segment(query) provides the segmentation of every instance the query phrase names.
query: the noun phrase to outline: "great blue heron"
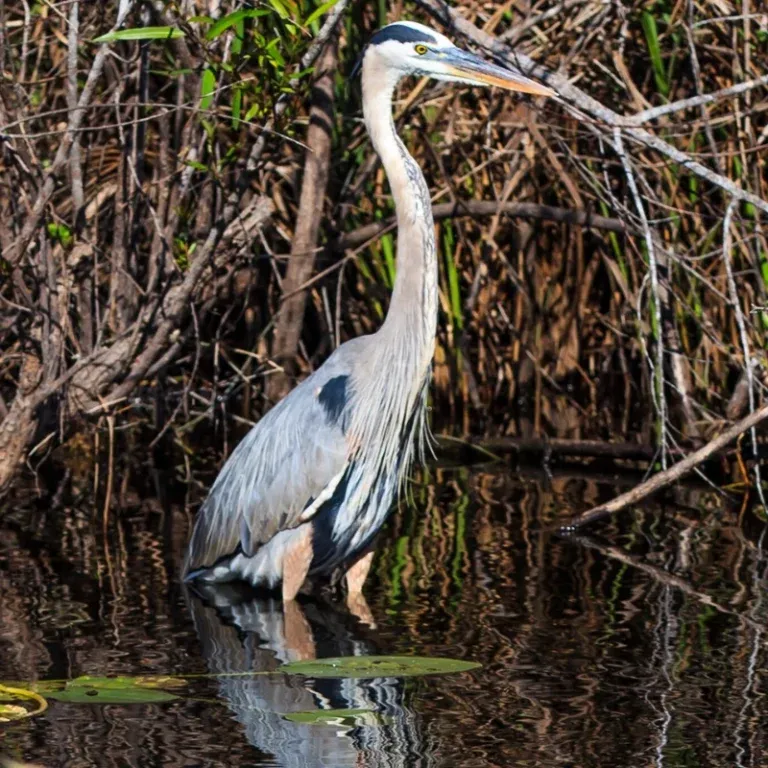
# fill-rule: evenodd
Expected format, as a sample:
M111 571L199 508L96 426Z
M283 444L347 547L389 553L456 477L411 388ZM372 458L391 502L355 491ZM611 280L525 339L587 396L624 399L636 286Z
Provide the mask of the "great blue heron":
M397 22L380 29L371 39L362 56L363 115L369 135L387 173L395 203L398 224L397 273L388 313L378 333L350 340L335 350L325 363L266 414L237 447L221 471L197 517L184 568L186 578L218 582L239 579L271 588L281 583L283 601L293 601L308 575L328 574L340 567L346 571L348 604L353 611L365 605L361 590L372 561L372 544L413 461L417 439L422 448L426 429L425 408L437 322L438 270L429 191L422 172L397 135L392 117L392 96L398 81L411 74L482 86L494 86L535 95L551 95L549 88L456 47L449 39L423 25L411 22Z

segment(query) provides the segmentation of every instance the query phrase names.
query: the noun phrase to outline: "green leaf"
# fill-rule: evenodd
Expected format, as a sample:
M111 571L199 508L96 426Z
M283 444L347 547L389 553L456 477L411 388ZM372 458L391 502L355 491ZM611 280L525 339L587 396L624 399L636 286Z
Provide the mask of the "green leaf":
M206 39L211 40L215 39L225 31L239 22L247 18L256 18L267 15L273 12L268 9L241 9L219 19L206 34Z
M162 27L147 27L118 30L112 31L93 40L92 43L108 43L120 41L165 40L184 37L184 32L178 28L167 26Z
M231 49L233 57L239 57L242 51L244 39L245 39L245 23L241 19L235 26L235 36L232 42Z
M288 11L284 5L280 0L268 0L269 3L275 10L282 19L289 19L290 15Z
M310 26L313 22L317 20L331 9L337 4L338 0L328 0L314 11L304 22L304 26Z
M231 123L233 129L237 129L239 125L240 121L242 101L242 90L238 88L234 90L232 102L232 119Z
M204 111L209 108L213 100L213 95L216 88L216 76L212 69L206 68L203 73L201 80L201 96L200 109Z
M165 687L177 688L185 685L184 681L176 678L160 677L125 677L105 678L84 676L65 682L63 689L45 692L48 697L65 703L96 704L147 704L160 703L178 699L178 696L161 689Z
M285 60L280 51L279 48L282 42L279 37L274 39L267 45L265 50L269 56L279 67L284 68L285 66Z
M645 35L657 88L662 95L667 96L669 92L669 87L663 62L661 52L656 21L653 15L649 11L644 11L641 16L641 23Z
M314 725L321 725L346 728L353 728L361 726L374 726L379 725L386 721L385 717L373 710L367 709L329 709L298 712L283 714L284 719L298 723Z
M292 662L281 666L277 671L285 673L317 678L339 678L354 679L421 676L439 674L448 674L468 671L481 667L480 663L452 659L411 656L355 656L330 658L307 661Z

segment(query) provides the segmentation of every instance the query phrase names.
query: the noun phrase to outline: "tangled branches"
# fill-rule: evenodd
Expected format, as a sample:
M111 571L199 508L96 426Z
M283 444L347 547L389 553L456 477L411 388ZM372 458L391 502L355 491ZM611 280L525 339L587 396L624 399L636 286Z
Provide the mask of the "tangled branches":
M75 1L61 6L6 2L0 6L0 277L0 489L8 485L20 464L37 461L86 419L113 417L150 424L153 439L169 433L180 446L194 424L212 424L230 401L242 404L240 418L251 421L287 386L310 369L347 337L376 330L392 280L391 200L359 120L357 95L332 70L349 70L378 19L364 6L347 11L343 0L325 17L314 20L312 2L286 2L281 15L242 2L218 3L217 19L207 19L208 3L163 4L123 0L98 6ZM632 439L657 445L662 466L672 450L698 445L724 424L758 408L764 397L768 304L766 60L768 18L758 13L741 17L730 0L675 3L534 2L524 16L493 3L450 8L440 0L418 0L451 34L549 82L560 98L548 104L479 103L472 95L425 82L410 85L395 119L430 180L445 268L441 277L442 318L435 363L435 420L462 433ZM167 26L179 32L172 39L98 46L87 42L113 28ZM325 132L304 132L305 103L315 110L331 99ZM329 50L322 88L307 99L313 64Z

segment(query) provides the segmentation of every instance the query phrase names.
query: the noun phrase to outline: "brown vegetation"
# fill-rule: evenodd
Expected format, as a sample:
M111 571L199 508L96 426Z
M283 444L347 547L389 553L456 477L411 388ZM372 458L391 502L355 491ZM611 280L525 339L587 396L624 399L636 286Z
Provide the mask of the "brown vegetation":
M5 1L0 11L0 489L8 486L22 464L37 466L55 445L99 423L149 441L163 436L186 455L193 426L216 430L220 452L232 447L222 426L231 418L253 422L290 383L320 363L335 345L379 326L392 280L393 239L382 223L393 213L386 182L359 121L359 92L344 80L378 18L373 7L337 5L338 35L323 19L301 28L315 6L284 1L283 12L248 18L213 36L214 22L194 20L219 5L222 18L248 2L170 4ZM535 60L560 99L537 104L424 82L408 82L395 111L401 134L427 174L439 220L442 316L436 353L433 421L460 434L631 440L660 446L662 462L679 445L690 447L758 406L764 396L765 330L768 326L768 245L766 241L768 120L768 19L761 9L749 13L732 0L667 0L610 4L589 0L446 6L439 0L420 0L401 15L437 17L459 42L478 45L526 69ZM170 40L92 44L117 22L119 27L174 26L185 34ZM322 108L332 116L332 134L303 125ZM311 96L309 66L334 70Z

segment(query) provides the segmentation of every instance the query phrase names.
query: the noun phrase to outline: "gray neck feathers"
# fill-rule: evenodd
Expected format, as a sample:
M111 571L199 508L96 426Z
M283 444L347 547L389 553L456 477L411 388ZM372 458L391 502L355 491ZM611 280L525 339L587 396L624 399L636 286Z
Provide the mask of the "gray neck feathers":
M363 73L363 100L365 121L374 146L384 166L395 202L398 227L397 236L397 273L388 313L379 334L391 344L397 345L395 360L404 360L407 352L408 362L416 366L422 376L426 375L433 354L437 315L437 261L433 219L428 188L421 170L397 135L392 117L392 96L398 76L374 60L365 62Z
M374 146L382 161L394 197L398 223L397 244L397 275L388 313L382 327L372 339L355 382L357 408L350 428L351 436L365 455L365 472L358 485L360 493L368 493L383 476L394 488L401 484L413 459L415 437L424 438L426 433L425 405L437 321L437 265L432 213L428 190L423 174L396 134L392 116L392 97L398 77L375 55L368 53L363 65L363 101L365 122ZM392 496L387 492L378 504L371 504L371 514L377 517L386 514Z

